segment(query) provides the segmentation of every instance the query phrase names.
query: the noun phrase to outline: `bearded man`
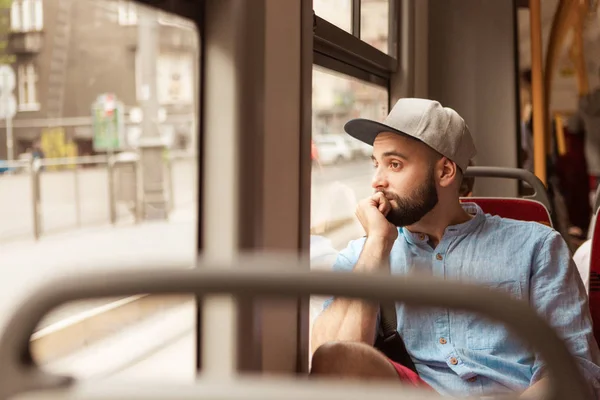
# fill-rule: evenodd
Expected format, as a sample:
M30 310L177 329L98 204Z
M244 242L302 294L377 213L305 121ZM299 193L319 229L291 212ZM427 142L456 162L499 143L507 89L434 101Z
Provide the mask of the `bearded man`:
M373 146L373 195L358 204L356 214L366 233L365 237L352 241L337 257L333 270L362 274L389 270L391 274L427 274L431 276L473 282L503 291L516 298L528 302L565 340L596 397L600 391L599 351L592 332L592 325L584 286L562 237L553 229L539 223L512 220L486 214L474 203L460 203L459 196L464 171L477 152L467 125L457 112L434 101L422 99L401 99L395 105L383 123L364 119L350 120L344 128L348 134ZM444 395L459 396L484 396L508 393L519 393L526 398L540 393L547 383L543 361L502 325L478 315L442 308L433 309L396 304L397 329L416 368L416 372L394 362L373 347L379 324L379 305L358 299L330 298L315 321L312 333L312 375L364 379L391 379L408 385L425 386Z

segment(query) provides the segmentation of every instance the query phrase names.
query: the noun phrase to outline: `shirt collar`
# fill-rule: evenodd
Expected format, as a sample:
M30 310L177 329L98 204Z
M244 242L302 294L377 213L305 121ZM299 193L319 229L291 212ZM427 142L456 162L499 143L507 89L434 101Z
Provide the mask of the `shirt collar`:
M468 213L474 217L469 220L460 224L448 226L445 231L444 236L459 236L469 234L478 228L485 219L485 215L480 207L474 203L465 202L461 204L462 208ZM428 244L429 240L429 236L423 233L417 232L411 232L403 227L398 230L410 244Z

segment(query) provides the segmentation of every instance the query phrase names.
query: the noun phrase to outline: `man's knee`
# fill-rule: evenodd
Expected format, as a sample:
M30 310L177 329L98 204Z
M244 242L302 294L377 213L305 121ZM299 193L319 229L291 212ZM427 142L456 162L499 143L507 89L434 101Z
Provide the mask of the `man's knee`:
M311 373L325 374L334 373L334 371L339 370L343 368L347 368L348 364L351 363L352 351L350 342L329 342L322 345L313 353L312 360Z
M372 347L364 343L352 342L330 342L322 345L313 354L312 361L311 374L322 375L341 376L361 378L398 378L395 369L386 357L381 353Z

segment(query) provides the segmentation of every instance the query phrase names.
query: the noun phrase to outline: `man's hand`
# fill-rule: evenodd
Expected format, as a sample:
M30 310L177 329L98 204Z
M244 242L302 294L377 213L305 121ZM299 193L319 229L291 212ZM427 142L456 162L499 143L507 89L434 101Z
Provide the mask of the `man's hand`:
M356 211L356 215L364 229L369 239L380 240L388 244L392 244L396 239L398 235L398 231L396 227L387 220L386 215L391 211L391 205L389 201L382 192L378 192L370 197L359 202Z

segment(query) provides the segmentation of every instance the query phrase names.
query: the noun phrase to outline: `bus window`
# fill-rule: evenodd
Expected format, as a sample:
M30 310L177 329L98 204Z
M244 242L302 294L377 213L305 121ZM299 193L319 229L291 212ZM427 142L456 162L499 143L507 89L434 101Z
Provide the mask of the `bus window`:
M312 165L311 230L311 245L310 250L311 268L330 268L335 260L338 251L345 247L350 240L360 237L364 234L361 226L355 218L354 214L357 201L372 194L371 183L372 172L371 147L345 134L343 126L349 119L360 117L383 120L387 114L388 96L386 89L315 65L313 69L312 119L312 134L317 156ZM323 300L314 296L311 301L311 323L318 314Z
M0 124L0 263L6 266L0 324L37 283L67 272L84 272L104 268L117 269L135 266L186 268L193 266L197 255L198 98L199 32L193 21L126 0L18 0L2 2L2 36L0 78L3 89ZM195 331L195 303L193 297L140 296L79 302L61 307L42 321L33 339L33 357L49 369L83 376L109 375L135 360L142 350ZM193 377L195 351L191 347L189 369ZM104 346L110 338L114 346ZM177 314L179 320L167 320Z

